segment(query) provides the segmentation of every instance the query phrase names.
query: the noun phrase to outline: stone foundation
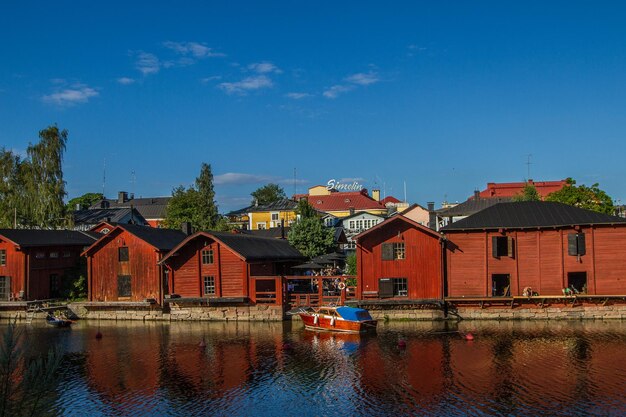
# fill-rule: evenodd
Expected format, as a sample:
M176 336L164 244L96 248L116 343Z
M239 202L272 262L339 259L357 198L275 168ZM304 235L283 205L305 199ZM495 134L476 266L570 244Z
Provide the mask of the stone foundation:
M611 305L607 306L587 305L581 305L577 306L553 306L542 308L538 307L532 308L516 307L518 308L492 307L483 309L475 307L458 307L455 312L450 312L449 317L450 319L460 318L466 320L569 320L598 319L602 320L611 319L626 319L626 305Z

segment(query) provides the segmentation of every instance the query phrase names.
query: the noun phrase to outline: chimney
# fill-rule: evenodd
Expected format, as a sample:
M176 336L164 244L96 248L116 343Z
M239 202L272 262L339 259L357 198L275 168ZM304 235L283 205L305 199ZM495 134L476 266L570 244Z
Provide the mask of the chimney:
M433 230L437 230L437 222L436 215L434 207L435 203L433 202L428 202L427 205L429 216L428 227L432 229Z
M475 190L474 193L474 199L476 200L480 199L480 192L479 190Z
M280 224L281 230L281 239L285 240L285 234L284 219L281 219L281 226Z
M349 210L349 214L352 215L355 213L355 209L354 207L350 207Z
M108 209L110 205L109 203L110 202L105 199L103 199L100 203L100 208L104 209Z
M378 189L373 189L372 192L372 198L376 201L380 201L380 190Z
M134 198L134 193L130 193L130 200L133 200Z
M190 222L183 222L181 226L181 229L184 234L188 236L192 234L192 226Z
M118 201L117 201L119 204L126 203L124 202L128 201L128 193L124 191L120 191L119 193L118 191Z

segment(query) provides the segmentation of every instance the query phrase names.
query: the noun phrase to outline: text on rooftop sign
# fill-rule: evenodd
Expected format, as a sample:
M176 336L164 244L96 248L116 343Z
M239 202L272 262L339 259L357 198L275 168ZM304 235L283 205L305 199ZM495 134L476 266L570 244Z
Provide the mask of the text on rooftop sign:
M330 191L332 190L341 191L360 191L363 189L363 185L359 184L356 180L351 183L343 183L338 181L334 179L330 179L327 183L326 189Z

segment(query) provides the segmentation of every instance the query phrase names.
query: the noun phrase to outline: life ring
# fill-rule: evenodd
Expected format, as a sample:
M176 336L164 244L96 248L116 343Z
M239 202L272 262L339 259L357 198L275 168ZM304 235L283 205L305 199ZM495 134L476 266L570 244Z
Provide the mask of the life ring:
M313 322L316 326L318 324L319 320L319 316L317 315L315 315L314 318Z
M337 287L339 290L343 290L347 287L346 286L345 282L340 282L337 286Z

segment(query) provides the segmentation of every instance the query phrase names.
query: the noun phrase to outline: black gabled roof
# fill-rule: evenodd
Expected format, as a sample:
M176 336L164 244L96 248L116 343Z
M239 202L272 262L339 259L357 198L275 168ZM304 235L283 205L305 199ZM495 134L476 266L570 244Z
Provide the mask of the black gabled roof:
M62 230L21 229L20 229L0 229L0 236L22 247L64 246L91 246L98 238L82 231Z
M290 199L282 199L271 203L255 206L250 206L248 212L273 211L295 210L299 204L295 201Z
M555 202L548 202L535 201L531 202L522 202L500 203L485 209L473 215L442 228L442 232L452 231L498 229L502 228L507 229L542 228L564 227L579 225L608 225L621 224L626 225L626 219Z
M119 208L97 209L87 209L75 211L72 214L75 224L97 224L106 221L112 223L121 223L125 220L127 221L131 219L137 224L147 224L147 222L143 216L134 208L127 208L117 207Z
M302 260L307 259L299 251L289 244L288 240L279 239L268 237L262 237L244 234L237 234L222 232L206 232L219 240L246 259L246 261L271 260Z
M180 230L174 229L156 228L145 226L126 224L119 224L118 226L158 249L163 251L167 250L168 251L175 247L188 236Z
M479 212L487 208L500 203L511 202L513 201L513 197L504 197L482 198L475 198L473 197L453 207L437 210L436 212L438 217L452 217L469 216Z

